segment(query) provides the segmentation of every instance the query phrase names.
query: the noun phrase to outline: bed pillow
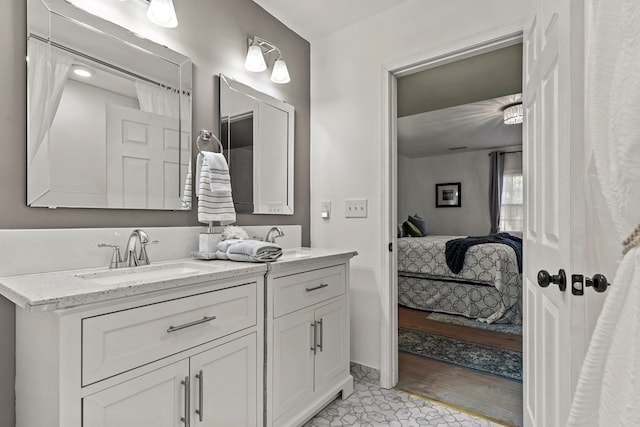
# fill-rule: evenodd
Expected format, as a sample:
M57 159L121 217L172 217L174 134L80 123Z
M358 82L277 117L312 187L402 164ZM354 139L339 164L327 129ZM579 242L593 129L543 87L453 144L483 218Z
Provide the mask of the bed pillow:
M418 227L417 227L412 223L406 220L403 224L403 229L404 233L408 236L415 237L422 237L422 235Z
M408 222L412 224L420 231L421 235L422 236L426 236L427 234L426 222L424 218L420 217L417 213L413 216L409 216L408 218Z

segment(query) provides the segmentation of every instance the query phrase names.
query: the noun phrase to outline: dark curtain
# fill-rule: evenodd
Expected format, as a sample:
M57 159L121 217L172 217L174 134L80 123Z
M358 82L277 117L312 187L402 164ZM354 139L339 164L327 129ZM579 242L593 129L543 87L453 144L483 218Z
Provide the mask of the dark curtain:
M503 152L495 151L490 153L491 174L490 179L489 206L491 224L490 234L498 233L500 218L500 213L504 167L504 157Z

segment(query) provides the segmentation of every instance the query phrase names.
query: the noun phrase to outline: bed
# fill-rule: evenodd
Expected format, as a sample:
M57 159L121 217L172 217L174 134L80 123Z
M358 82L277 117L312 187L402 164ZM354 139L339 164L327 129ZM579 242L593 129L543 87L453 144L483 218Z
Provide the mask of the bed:
M427 236L398 238L398 303L411 308L429 311L461 315L491 323L496 322L522 324L522 280L518 264L519 258L513 248L507 245L498 243L484 243L469 247L465 255L461 270L456 274L448 267L445 255L446 241L461 238L457 236Z

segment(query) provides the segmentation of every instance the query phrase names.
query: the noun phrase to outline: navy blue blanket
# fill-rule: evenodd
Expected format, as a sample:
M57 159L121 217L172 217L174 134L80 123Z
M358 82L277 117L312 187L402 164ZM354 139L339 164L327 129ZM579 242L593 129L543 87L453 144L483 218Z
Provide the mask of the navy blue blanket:
M457 274L462 270L466 253L469 247L480 244L489 243L498 243L507 245L514 249L516 255L519 273L522 273L522 239L504 232L486 236L481 236L460 238L447 241L445 251L446 262L451 271Z

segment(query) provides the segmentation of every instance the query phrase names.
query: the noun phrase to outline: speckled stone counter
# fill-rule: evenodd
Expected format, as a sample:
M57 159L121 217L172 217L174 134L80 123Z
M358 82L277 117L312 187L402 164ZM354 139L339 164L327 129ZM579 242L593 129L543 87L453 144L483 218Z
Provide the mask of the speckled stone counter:
M269 272L278 273L283 270L288 270L292 268L299 269L312 269L313 265L320 263L342 262L346 259L349 259L357 255L357 251L350 251L331 249L326 249L299 247L300 248L288 249L284 251L282 256L275 262L269 263Z
M181 287L204 282L238 277L247 275L266 274L267 264L245 263L218 260L204 261L186 259L154 263L147 266L132 267L110 270L106 268L85 269L4 277L0 278L0 293L19 307L31 311L45 311L66 308ZM162 278L162 272L166 272L166 277Z
M270 263L250 263L216 260L208 261L185 259L158 262L147 266L132 267L110 270L105 267L97 268L1 277L0 282L0 293L19 307L31 311L46 311L66 308L181 287L204 282L238 277L248 275L265 274L269 271L276 272L293 268L306 268L320 262L349 258L358 254L353 251L332 250L311 248L286 249L278 261Z

